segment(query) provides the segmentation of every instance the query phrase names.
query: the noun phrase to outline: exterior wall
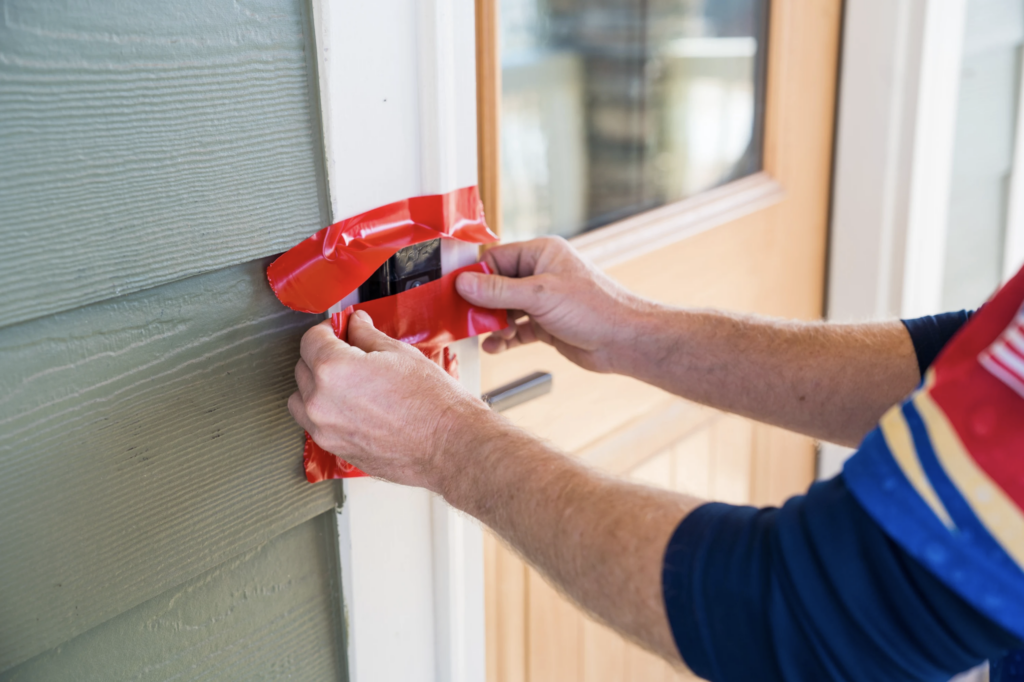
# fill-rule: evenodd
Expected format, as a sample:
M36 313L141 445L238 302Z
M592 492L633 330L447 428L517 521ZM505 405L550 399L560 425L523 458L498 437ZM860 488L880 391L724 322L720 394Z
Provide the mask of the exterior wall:
M305 484L299 459L303 435L285 410L300 336L317 319L283 309L265 284L265 259L318 229L328 219L308 9L302 0L232 0L123 3L9 0L0 29L0 234L4 257L0 311L0 665L0 679L118 679L144 672L147 679L197 676L206 666L219 679L253 679L277 669L309 680L341 677L340 600L328 576L337 574L335 514L338 486Z
M344 680L345 670L334 635L339 617L330 597L337 595L331 548L332 521L329 513L299 525L107 621L62 646L46 652L2 675L5 681L79 682L83 680L128 679L147 682L175 679L206 679L245 682L270 679L318 680Z
M306 14L302 0L247 0L240 3L188 1L112 4L96 0L12 0L5 3L0 35L0 128L5 150L0 170L1 220L7 256L0 280L6 295L0 306L0 324L9 324L143 289L283 251L321 226L323 192L318 190L317 109L311 106Z

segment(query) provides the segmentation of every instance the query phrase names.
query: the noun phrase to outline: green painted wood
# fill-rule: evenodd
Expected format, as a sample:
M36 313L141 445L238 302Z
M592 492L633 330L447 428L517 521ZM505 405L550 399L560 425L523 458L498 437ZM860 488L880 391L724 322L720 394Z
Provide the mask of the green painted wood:
M311 682L345 679L343 663L344 647L340 629L340 599L332 573L330 511L230 560L116 617L61 646L36 657L1 676L1 682L112 682L119 679L141 682L215 680L219 682L293 679Z
M305 0L5 0L0 25L0 249L0 327L284 251L320 228L324 217L318 107L309 94L314 91L306 47L310 41Z
M293 373L301 335L317 318L284 309L272 295L263 274L267 261L256 261L0 330L0 656L1 671L84 632L134 606L335 505L334 484L308 485L301 472L302 433L286 410L286 399L294 389Z

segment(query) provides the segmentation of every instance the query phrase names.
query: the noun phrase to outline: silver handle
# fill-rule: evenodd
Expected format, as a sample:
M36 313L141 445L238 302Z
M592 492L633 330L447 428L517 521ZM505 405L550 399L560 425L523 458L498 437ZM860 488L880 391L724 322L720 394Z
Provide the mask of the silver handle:
M500 412L551 392L554 377L548 372L535 372L527 376L513 382L500 387L481 396L484 401L494 410Z

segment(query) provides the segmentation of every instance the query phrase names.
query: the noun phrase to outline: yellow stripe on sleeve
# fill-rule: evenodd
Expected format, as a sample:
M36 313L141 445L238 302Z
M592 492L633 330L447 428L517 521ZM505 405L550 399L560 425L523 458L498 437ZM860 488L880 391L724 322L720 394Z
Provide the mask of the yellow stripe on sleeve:
M1020 509L977 463L969 453L943 411L930 396L928 389L933 381L933 375L929 370L924 388L915 395L913 402L924 422L937 457L943 468L982 524L1019 566L1024 568L1024 517Z
M918 458L911 434L900 405L896 405L883 416L880 422L881 431L892 454L905 476L920 496L949 530L955 529L955 525L941 500L928 479Z

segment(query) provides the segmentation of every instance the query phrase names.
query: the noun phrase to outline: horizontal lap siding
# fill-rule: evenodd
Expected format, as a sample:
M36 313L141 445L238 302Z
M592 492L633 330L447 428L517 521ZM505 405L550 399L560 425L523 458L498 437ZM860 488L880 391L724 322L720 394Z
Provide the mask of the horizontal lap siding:
M306 3L302 0L186 0L126 2L99 0L6 0L0 20L0 312L0 672L9 679L164 679L176 676L249 679L294 673L303 679L337 679L338 632L324 620L332 607L323 582L337 566L307 522L337 503L334 484L307 485L301 471L302 433L285 410L301 335L317 318L288 311L272 295L264 278L267 259L317 230L327 217Z
M294 389L293 369L301 335L317 318L287 310L276 301L265 282L265 261L257 261L0 330L0 600L0 671L57 644L335 505L334 484L307 485L301 470L302 432L286 412L286 399Z
M137 606L61 646L0 675L1 682L106 682L131 679L140 682L205 679L221 682L290 679L307 681L343 679L344 675L336 644L340 627L338 586L331 573L332 525L329 512L299 526Z
M0 270L0 327L278 253L321 227L320 153L307 59L308 23L301 0L183 0L109 3L105 0L6 0L0 20L0 238L3 266Z

